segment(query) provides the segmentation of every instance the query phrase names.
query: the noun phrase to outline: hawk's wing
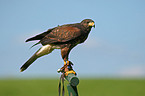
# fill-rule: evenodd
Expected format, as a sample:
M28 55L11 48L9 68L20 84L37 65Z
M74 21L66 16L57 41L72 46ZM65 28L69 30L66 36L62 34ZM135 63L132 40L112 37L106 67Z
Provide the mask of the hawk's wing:
M43 38L39 41L43 44L41 45L51 44L62 43L70 41L76 39L74 38L78 38L81 34L81 29L78 28L74 26L60 26L54 29L48 34Z
M47 31L37 35L33 37L26 40L26 42L36 40L41 40L43 38L53 30L54 28L50 29L47 30Z

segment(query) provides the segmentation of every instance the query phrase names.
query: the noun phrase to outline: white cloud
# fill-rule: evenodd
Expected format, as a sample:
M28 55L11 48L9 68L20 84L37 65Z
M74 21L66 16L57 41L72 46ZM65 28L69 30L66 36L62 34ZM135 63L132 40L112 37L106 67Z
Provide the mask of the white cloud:
M121 70L120 72L120 76L127 77L145 77L145 66L132 66Z

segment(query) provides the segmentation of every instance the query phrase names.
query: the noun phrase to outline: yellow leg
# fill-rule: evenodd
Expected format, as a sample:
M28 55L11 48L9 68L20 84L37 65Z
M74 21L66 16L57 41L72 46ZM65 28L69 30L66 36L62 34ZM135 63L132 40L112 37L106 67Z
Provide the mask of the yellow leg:
M68 64L66 63L68 62L64 61L64 65Z
M69 65L69 61L67 61L67 65Z
M69 61L64 61L64 65L69 65Z

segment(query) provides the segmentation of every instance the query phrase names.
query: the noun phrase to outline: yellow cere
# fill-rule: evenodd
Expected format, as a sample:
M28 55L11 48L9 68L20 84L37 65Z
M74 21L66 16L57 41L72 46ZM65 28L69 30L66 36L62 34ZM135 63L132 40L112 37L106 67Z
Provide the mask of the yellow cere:
M94 22L90 22L89 25L90 26L94 26Z

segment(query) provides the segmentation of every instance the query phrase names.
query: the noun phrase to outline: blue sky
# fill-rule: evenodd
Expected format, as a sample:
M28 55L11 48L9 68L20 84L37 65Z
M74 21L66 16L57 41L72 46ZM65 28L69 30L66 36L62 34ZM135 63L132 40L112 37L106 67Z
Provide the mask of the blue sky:
M70 1L66 0L0 0L0 30L1 34L0 37L1 41L0 54L0 78L7 77L55 77L59 75L56 71L63 65L63 61L60 54L60 50L55 50L50 54L39 59L32 64L25 72L21 73L20 74L19 69L24 62L36 51L42 46L40 45L35 47L31 49L29 49L35 42L24 43L26 39L35 35L43 32L50 28L60 25L79 22L84 19L89 18L94 19L96 27L90 33L89 37L84 44L80 44L71 51L70 55L70 59L75 65L73 66L75 70L78 74L78 76L97 77L145 77L145 5L145 0L74 0Z

